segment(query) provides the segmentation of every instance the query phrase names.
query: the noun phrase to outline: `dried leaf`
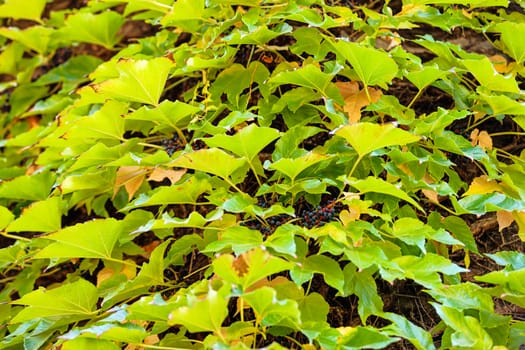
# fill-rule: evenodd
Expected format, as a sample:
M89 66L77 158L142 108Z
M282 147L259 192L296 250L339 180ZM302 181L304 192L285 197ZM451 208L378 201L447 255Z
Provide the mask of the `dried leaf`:
M470 137L472 145L474 146L479 145L482 149L486 150L490 150L493 146L492 139L489 134L485 131L481 131L481 133L476 127L471 133Z
M165 169L157 167L156 166L151 173L148 178L148 181L153 181L160 182L167 178L170 180L171 184L173 184L180 180L182 177L187 171L186 169L175 170L173 169Z
M422 192L424 196L430 200L430 201L435 203L439 203L439 198L438 194L435 191L427 189L424 189L420 192Z
M482 194L486 194L495 192L502 191L502 187L497 181L493 180L489 180L485 174L474 179L471 183L468 190L464 194L464 196L469 195Z
M509 227L514 221L514 217L512 212L507 211L503 210L500 210L496 212L496 215L499 228L499 232L500 232L505 228Z
M106 267L105 267L97 273L97 286L98 288L101 284L101 283L110 278L115 274L115 272L112 268Z
M121 166L117 171L115 184L114 191L114 196L123 185L128 195L128 200L132 200L131 199L142 184L145 179L146 173L148 172L148 168L137 166Z
M507 63L507 61L505 57L501 55L494 55L489 57L489 59L493 64L495 70L499 73L505 74L509 72L509 67Z
M357 123L361 118L361 109L373 103L378 101L382 94L381 90L370 87L368 87L368 96L365 89L359 89L358 83L354 81L355 82L337 82L336 85L339 89L341 94L344 98L345 104L343 109L348 115L350 124Z
M245 275L248 271L249 267L248 263L245 258L245 254L246 253L242 254L236 258L235 259L232 264L233 269L237 272L237 275L241 277Z

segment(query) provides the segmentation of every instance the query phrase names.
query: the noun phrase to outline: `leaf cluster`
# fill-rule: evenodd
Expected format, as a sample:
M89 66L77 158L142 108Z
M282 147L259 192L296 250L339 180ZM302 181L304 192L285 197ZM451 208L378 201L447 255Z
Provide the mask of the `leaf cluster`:
M519 349L525 338L525 320L499 311L502 304L525 308L525 255L517 249L484 253L471 229L474 217L495 216L499 231L509 230L518 247L525 239L525 154L521 152L524 134L525 18L522 3L505 0L402 0L398 9L388 2L357 5L344 1L312 0L90 0L82 8L63 8L45 0L5 0L0 6L0 104L0 330L0 349L91 349L312 348L339 349L384 348L404 341L419 349ZM436 324L418 324L412 316L388 307L384 286L402 282L415 286L436 317ZM484 39L494 54L479 53L449 39L458 29ZM450 105L428 107L428 91L438 91L451 101ZM471 270L471 258L496 266L488 273ZM413 35L417 27L443 34L441 39L428 34ZM341 321L333 315L340 304L349 308ZM136 37L129 30L140 25L149 28ZM397 86L405 86L409 97L396 93ZM505 127L505 131L493 133L493 123ZM507 146L498 140L515 140Z

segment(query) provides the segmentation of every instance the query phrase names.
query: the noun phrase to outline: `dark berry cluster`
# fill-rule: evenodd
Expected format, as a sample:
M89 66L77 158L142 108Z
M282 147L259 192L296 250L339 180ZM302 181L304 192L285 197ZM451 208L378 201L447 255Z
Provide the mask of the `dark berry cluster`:
M255 220L251 220L241 223L242 226L245 226L251 229L259 231L264 234L270 234L274 232L276 228L291 220L293 218L288 215L284 214L279 214L281 215L276 215L269 218L264 221Z
M339 202L334 201L330 201L324 206L319 205L311 209L303 210L300 216L299 220L298 225L308 228L312 228L314 227L321 226L329 222L334 220L339 214L343 208L343 205Z
M318 227L336 219L339 214L344 207L344 205L339 202L331 201L324 205L319 205L311 209L307 209L302 211L297 220L291 221L296 225L308 228ZM274 216L267 218L265 221L253 219L240 224L254 230L257 230L264 234L270 234L274 232L276 228L292 220L291 216L284 214Z
M195 140L191 143L192 150L193 149L195 151L207 148L207 146L205 142L199 139Z
M184 145L183 140L182 142L176 133L173 137L169 138L170 139L166 138L161 140L161 144L164 149L168 154L170 156L177 151L183 149Z

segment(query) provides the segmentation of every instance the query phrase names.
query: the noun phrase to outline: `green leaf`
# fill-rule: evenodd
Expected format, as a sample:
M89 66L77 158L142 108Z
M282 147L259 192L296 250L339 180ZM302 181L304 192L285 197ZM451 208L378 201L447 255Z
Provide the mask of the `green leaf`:
M476 79L481 85L491 90L496 91L519 93L520 89L515 78L509 75L505 76L498 73L491 62L486 56L482 59L470 59L462 60L461 62L469 72L473 74Z
M60 258L91 258L112 259L112 252L121 234L121 222L114 219L97 219L65 228L55 233L48 235L42 238L55 242L46 246L34 256L34 259L51 258L49 259Z
M103 62L99 58L88 55L80 55L71 58L66 62L52 69L48 72L40 77L35 83L35 85L46 85L59 82L63 82L62 89L68 91L73 90L77 83L87 80L89 74L95 70L95 68Z
M500 40L505 45L506 53L510 56L515 59L518 64L522 64L525 59L525 43L518 39L525 36L525 23L518 23L510 21L505 21L501 23L499 23L495 26L495 30L501 33Z
M425 291L443 305L459 310L472 309L483 310L490 312L494 312L494 305L491 296L483 290L480 286L468 282L455 285L451 285L443 286L430 290Z
M381 329L391 335L396 335L408 340L419 350L434 350L435 346L433 342L431 334L420 327L414 324L402 316L394 313L384 313L380 316L393 322L392 324Z
M172 61L163 57L159 57L146 60L120 59L116 64L115 69L116 77L91 86L95 91L106 97L119 99L125 101L139 102L152 105L157 105L163 91L170 70L173 65Z
M117 34L125 20L123 16L116 12L112 11L105 11L97 14L87 12L71 14L67 17L64 27L59 30L62 37L67 40L81 42L91 43L101 45L106 48L110 49L121 40Z
M307 151L298 147L301 142L305 139L314 135L322 131L320 128L311 126L294 126L289 129L284 133L280 137L275 144L275 149L272 155L272 159L276 161L282 158L296 158L301 156L305 154Z
M522 297L525 293L525 285L523 282L525 279L525 269L520 269L513 271L494 271L481 276L475 276L474 278L478 281L500 285L504 286L506 290L509 294L516 294Z
M174 307L173 303L168 303L162 298L160 294L153 294L155 295L142 297L127 308L129 312L127 319L132 320L152 321L159 322L166 322L170 314Z
M237 258L229 254L224 254L213 260L213 269L215 274L227 281L239 285L244 291L258 281L273 274L290 269L293 265L289 262L271 255L267 252L259 248L255 248L242 254Z
M310 88L321 93L325 96L337 100L341 101L342 99L339 91L331 81L333 79L333 75L322 72L316 65L310 64L297 69L289 71L284 71L280 72L268 80L268 83L277 85L288 84L293 84L304 87Z
M319 294L314 292L306 296L299 301L299 307L301 318L302 325L308 322L316 323L326 322L330 307L328 303L323 296Z
M145 10L158 11L156 12L166 13L170 11L172 7L169 5L173 2L170 0L121 0L121 2L126 2L127 4L124 15L126 16L132 13L139 12Z
M260 127L255 124L251 124L242 129L232 136L221 134L216 135L210 138L203 139L209 147L219 147L230 151L240 157L244 157L251 163L258 154L262 150L270 143L277 138L278 138L280 133L276 129L268 127Z
M21 31L18 27L0 28L0 35L22 44L28 48L37 52L40 54L44 54L48 51L48 47L53 29L45 27L39 26L32 26L28 28Z
M9 223L13 221L15 217L14 214L5 207L4 206L0 206L0 230L3 230Z
M162 186L146 194L140 194L139 197L122 210L126 211L135 208L147 206L174 204L193 204L197 203L197 200L200 195L211 190L211 186L208 180L196 177L192 177L183 182L183 183L171 186Z
M264 243L266 247L270 248L279 253L286 254L291 256L296 257L297 246L295 242L295 234L296 228L290 225L281 225L276 229L274 233L267 238Z
M173 102L168 100L163 100L158 106L154 107L143 106L141 108L125 117L126 120L136 120L149 121L154 123L160 127L169 127L175 130L185 127L188 125L193 115L201 110L201 107L194 106L178 101Z
M504 265L502 266L510 265L513 270L517 270L525 268L525 254L515 251L501 251L494 254L484 254L493 260L499 265Z
M43 171L30 176L29 175L25 175L0 183L0 198L15 199L22 199L38 201L39 200L44 200L48 198L55 181L55 175L50 172Z
M183 30L191 33L199 31L201 21L205 19L206 13L204 0L178 0L173 5L170 12L165 15L161 20L161 24L165 26L173 26L181 28Z
M172 241L167 240L155 248L150 257L149 262L144 263L138 275L133 279L120 284L115 288L109 288L106 294L102 289L103 284L99 287L101 290L101 294L105 294L102 306L107 307L113 305L123 300L135 298L143 294L147 294L148 290L153 286L164 284L164 275L165 261L164 256L166 248Z
M20 3L15 0L6 0L4 4L0 6L0 18L26 19L31 20L38 22L41 22L41 15L44 9L46 4L46 0L28 0L24 2L24 6L20 6Z
M424 211L422 207L404 191L400 189L395 185L387 182L380 178L370 176L365 179L357 180L351 179L347 180L350 185L355 188L361 193L367 193L371 192L384 194L399 198L411 204L415 207L422 211Z
M294 326L299 324L300 314L297 302L289 299L279 300L276 291L272 288L265 286L243 295L241 297L254 311L257 322L263 326Z
M19 232L23 231L40 232L47 232L59 230L61 227L61 220L63 208L63 202L61 198L57 197L52 197L47 200L36 202L23 210L21 216L11 223L6 229L7 232Z
M264 45L271 40L281 35L292 32L293 28L288 23L284 22L270 29L264 24L255 26L251 26L248 31L240 29L233 30L231 34L228 35L222 39L231 45Z
M356 150L360 158L373 151L386 147L398 145L404 145L418 141L420 137L398 128L392 124L385 124L381 125L367 122L362 122L351 125L343 126L336 131L336 135L340 136L346 139L349 144Z
M66 138L86 139L87 138L123 140L123 136L125 129L125 122L122 116L127 112L128 106L124 103L113 100L108 100L100 109L91 115L80 118L73 124L71 128L66 134Z
M430 66L422 66L421 70L413 71L409 71L404 74L408 80L414 84L419 90L421 90L433 83L435 81L447 75L449 73L446 71L444 71L435 65Z
M118 345L111 341L102 339L82 337L77 338L65 341L61 347L62 350L117 350L121 348Z
M27 306L19 312L11 321L13 323L19 323L42 317L70 317L76 319L83 319L93 317L96 313L95 311L98 298L97 288L85 280L81 279L75 282L62 285L54 289L47 289L41 288L27 294L21 298L12 303Z
M336 342L343 347L340 348L347 349L384 349L389 345L400 340L397 338L391 338L385 333L376 329L375 327L345 327L340 331L344 332Z
M395 279L404 279L408 278L430 289L438 288L442 283L439 273L447 275L453 275L467 270L456 265L446 258L442 256L432 253L428 253L422 257L408 255L402 256L391 260L390 266L386 266L387 264L380 265L381 274L385 280L392 281Z
M525 104L521 102L521 103L504 95L495 95L479 94L485 102L487 102L492 111L491 110L492 114L497 115L509 114L512 115L518 115L522 116L525 115ZM525 122L522 122L523 119L516 120L515 117L516 122L521 126L525 126Z
M367 86L377 85L386 89L387 86L398 73L398 67L394 60L386 53L380 50L363 46L357 43L340 40L333 45L338 53L351 64L356 74L365 86L365 92Z
M120 144L116 146L112 147L108 147L103 143L95 143L91 148L79 155L77 159L73 165L69 169L69 171L74 171L91 167L96 166L101 166L118 159L124 156L125 152L127 148L125 144Z
M263 238L261 233L243 226L236 226L227 228L227 229L219 235L219 239L208 244L202 252L207 253L207 252L216 253L221 251L227 248L231 248L237 256L249 250L260 246L263 242Z
M170 325L180 324L187 328L191 332L206 332L211 331L216 333L220 332L222 324L228 315L228 300L227 290L228 286L224 286L221 290L216 291L210 288L206 295L197 297L187 295L188 305L176 308L169 316L168 323Z
M514 199L503 194L494 192L495 193L470 195L463 198L458 201L459 206L467 212L478 215L482 215L488 212L492 212L500 210L503 210L511 212L515 210L519 211L523 210L524 205L523 201Z
M287 176L293 181L301 172L314 165L330 158L331 157L320 153L310 152L300 157L294 158L282 158L268 166L269 169L273 169L278 171Z
M11 96L9 101L11 109L9 113L9 119L19 117L25 113L36 102L47 95L48 91L47 87L42 87L34 85L21 85L12 92Z
M361 320L364 324L370 315L381 315L383 308L383 302L377 291L377 286L371 271L370 269L366 270L358 270L354 264L349 263L343 268L344 280L344 291L341 295L346 296L354 294L359 298L358 303L358 312Z
M338 262L335 260L323 255L311 255L301 262L300 266L296 267L302 272L317 273L322 274L326 283L342 293L344 289L344 277L343 272L340 267ZM292 273L293 276L293 270Z
M488 333L481 327L478 320L473 317L464 315L460 310L435 303L431 303L442 320L450 327L452 332L451 340L452 346L474 349L487 350L492 349L493 343L492 339Z
M246 165L246 160L233 157L227 153L217 148L211 148L209 149L205 149L190 153L186 153L182 155L169 164L169 166L187 168L197 170L216 175L224 179L228 179L238 170ZM244 179L242 178L236 180L239 181Z

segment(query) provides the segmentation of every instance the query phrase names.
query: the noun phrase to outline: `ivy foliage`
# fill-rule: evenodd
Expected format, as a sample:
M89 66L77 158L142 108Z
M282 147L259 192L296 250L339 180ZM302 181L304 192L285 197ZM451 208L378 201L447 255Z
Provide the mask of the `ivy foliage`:
M0 349L132 349L269 348L380 349L405 340L418 349L519 349L525 338L525 321L499 312L496 303L525 308L525 254L506 249L480 257L479 243L469 227L472 217L494 213L501 229L512 224L518 241L525 241L525 155L498 145L497 137L522 136L525 125L524 83L525 71L525 17L522 3L505 0L405 0L368 7L351 2L320 0L90 0L83 7L61 9L44 0L5 0L0 6L1 135L0 172ZM429 302L440 321L433 329L416 324L409 315L387 309L381 285L411 282ZM490 55L427 33L451 33L460 29L487 39ZM418 103L431 88L450 97L451 104L421 109ZM472 256L499 266L489 273L479 274L469 270ZM353 318L337 323L332 313L338 304L356 308ZM490 134L482 127L497 122L509 131ZM394 92L399 83L408 86L409 99ZM130 28L145 28L138 37L130 35Z

